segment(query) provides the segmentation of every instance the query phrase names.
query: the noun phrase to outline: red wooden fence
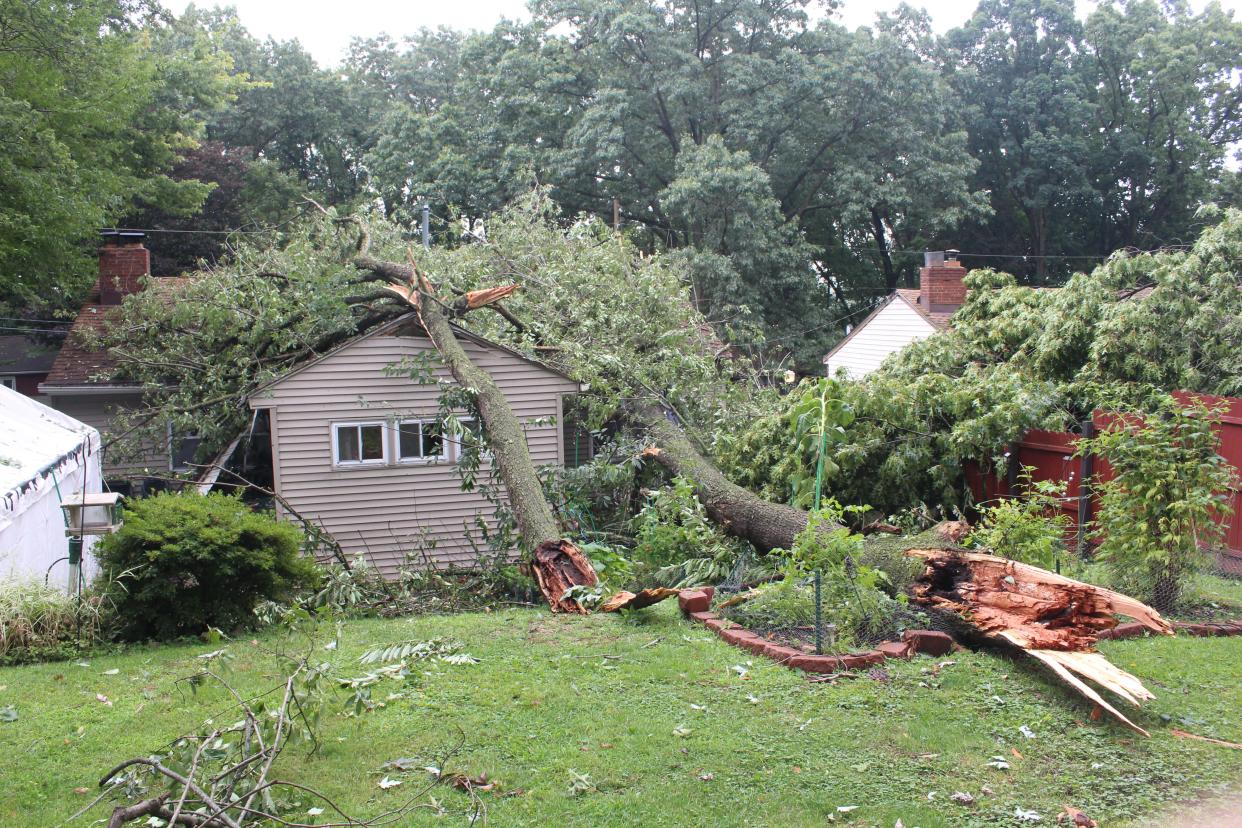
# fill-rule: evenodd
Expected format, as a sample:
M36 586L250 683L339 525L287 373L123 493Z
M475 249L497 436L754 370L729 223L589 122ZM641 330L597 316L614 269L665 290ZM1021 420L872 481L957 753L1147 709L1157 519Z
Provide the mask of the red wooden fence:
M968 465L965 475L977 502L1011 494L1021 467L1032 467L1032 480L1066 481L1067 491L1062 507L1071 519L1076 534L1080 520L1090 520L1093 505L1088 487L1087 498L1082 497L1082 480L1098 473L1100 478L1108 479L1110 475L1106 464L1093 458L1074 457L1080 434L1033 430L1009 450L1007 475L997 475L993 469ZM1219 562L1221 570L1242 576L1242 398L1229 398L1176 392L1175 396L1184 401L1195 396L1211 406L1221 405L1224 410L1218 430L1220 440L1219 454L1236 470L1231 491L1232 514L1221 518L1227 522L1226 549L1220 551ZM1098 430L1106 424L1109 414L1096 412L1090 426Z

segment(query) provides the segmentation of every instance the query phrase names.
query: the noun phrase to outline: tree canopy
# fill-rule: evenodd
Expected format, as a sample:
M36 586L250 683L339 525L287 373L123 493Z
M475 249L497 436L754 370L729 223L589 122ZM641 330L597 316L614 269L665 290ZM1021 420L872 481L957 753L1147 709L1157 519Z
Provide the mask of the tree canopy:
M1005 270L1023 284L1056 285L1120 249L1186 248L1210 222L1203 204L1237 205L1242 189L1230 158L1242 136L1242 25L1215 3L1196 14L1183 3L1106 2L1080 20L1067 0L983 0L964 26L938 37L923 14L905 6L853 32L833 21L831 4L812 0L533 0L528 22L502 21L486 32L424 31L355 41L342 66L321 67L297 41L257 40L232 10L165 12L149 0L91 0L66 9L46 2L6 3L0 115L12 140L0 163L0 264L7 276L2 301L19 316L71 310L89 283L89 253L95 229L110 222L170 231L153 237L158 268L172 271L215 262L240 243L228 232L279 227L308 209L303 194L340 210L371 209L410 233L429 204L436 246L458 247L466 231L537 185L562 212L619 224L638 250L673 253L686 276L686 296L717 334L763 368L817 370L823 352L895 286L913 284L921 249L960 248L968 264Z
M228 57L217 52L199 28L172 18L143 0L89 0L68 5L41 1L4 3L0 40L0 132L5 136L0 157L0 296L0 305L11 315L42 315L73 306L89 283L90 255L82 241L135 205L158 202L171 214L188 215L199 208L211 188L195 180L175 180L167 174L180 156L200 139L207 114L222 107L239 86Z

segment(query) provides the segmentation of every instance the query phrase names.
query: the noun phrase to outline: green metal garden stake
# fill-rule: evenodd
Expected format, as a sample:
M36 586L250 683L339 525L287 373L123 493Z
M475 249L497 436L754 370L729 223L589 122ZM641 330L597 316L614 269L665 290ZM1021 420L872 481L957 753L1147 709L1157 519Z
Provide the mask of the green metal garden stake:
M815 613L815 655L822 655L823 651L822 646L822 617L821 582L822 578L820 569L816 569L814 575Z

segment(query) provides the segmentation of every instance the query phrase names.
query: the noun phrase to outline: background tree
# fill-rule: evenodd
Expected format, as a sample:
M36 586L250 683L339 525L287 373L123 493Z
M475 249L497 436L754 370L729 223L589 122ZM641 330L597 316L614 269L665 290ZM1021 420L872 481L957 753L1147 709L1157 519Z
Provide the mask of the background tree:
M1006 269L1036 284L1058 282L1096 256L1102 259L1121 247L1147 249L1191 243L1204 225L1195 212L1209 200L1238 203L1225 162L1242 129L1238 73L1242 66L1242 25L1214 3L1195 16L1184 2L1160 6L1148 0L1103 3L1081 24L1067 0L984 0L966 25L945 35L940 60L961 101L960 121L970 135L970 153L980 163L971 184L990 193L992 217L964 225L957 244L965 251L1001 254L972 262Z
M177 181L167 175L181 151L194 146L207 115L222 105L237 86L227 57L212 51L199 33L160 13L156 6L140 1L90 0L68 6L47 2L4 3L0 38L0 134L4 135L0 164L0 270L7 275L0 286L0 307L11 315L41 316L67 310L76 303L91 277L91 247L82 243L137 203L157 203L170 213L189 214L200 206L210 187L191 180Z
M621 219L646 249L680 249L694 272L694 301L732 344L793 351L802 365L812 366L838 331L832 316L872 304L880 291L912 272L913 258L892 259L892 245L919 243L983 206L964 186L971 167L962 135L947 128L948 90L923 53L930 39L925 21L910 13L855 35L829 22L811 25L804 3L734 0L690 4L663 0L592 0L586 3L535 2L530 24L502 24L490 33L465 37L425 32L398 48L387 40L357 45L351 62L361 83L393 102L367 164L390 215L409 221L419 200L430 199L438 216L457 209L471 216L486 214L538 179L567 213L587 212L611 222L615 199Z

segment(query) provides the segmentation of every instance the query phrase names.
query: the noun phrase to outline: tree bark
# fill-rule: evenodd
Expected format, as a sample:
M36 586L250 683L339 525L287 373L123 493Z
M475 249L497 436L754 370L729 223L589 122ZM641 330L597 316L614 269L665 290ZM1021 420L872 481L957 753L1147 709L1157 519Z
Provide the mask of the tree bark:
M1019 562L991 555L949 550L910 549L906 554L926 561L925 571L909 591L913 602L948 615L980 638L1016 647L1049 667L1061 680L1137 732L1148 735L1078 677L1088 678L1135 706L1154 697L1137 678L1116 667L1093 649L1101 632L1117 627L1117 615L1129 616L1154 633L1172 635L1172 628L1154 609L1130 597Z
M649 403L633 406L630 412L631 419L648 433L655 445L645 452L674 474L688 479L711 518L729 533L747 540L763 553L776 548L790 549L795 538L807 527L809 516L804 510L767 501L748 490L730 482L716 467L701 454L671 417L671 412L658 405Z
M538 585L553 611L585 613L585 609L565 591L574 586L595 586L598 580L592 566L573 543L561 537L560 526L545 496L520 423L502 391L488 372L478 367L458 341L444 307L435 296L429 281L412 266L372 259L364 251L354 258L356 264L393 282L387 290L413 306L426 333L458 385L472 390L493 460L512 509L524 547L531 552L531 563ZM465 294L455 307L460 312L487 305L514 291L508 287Z

